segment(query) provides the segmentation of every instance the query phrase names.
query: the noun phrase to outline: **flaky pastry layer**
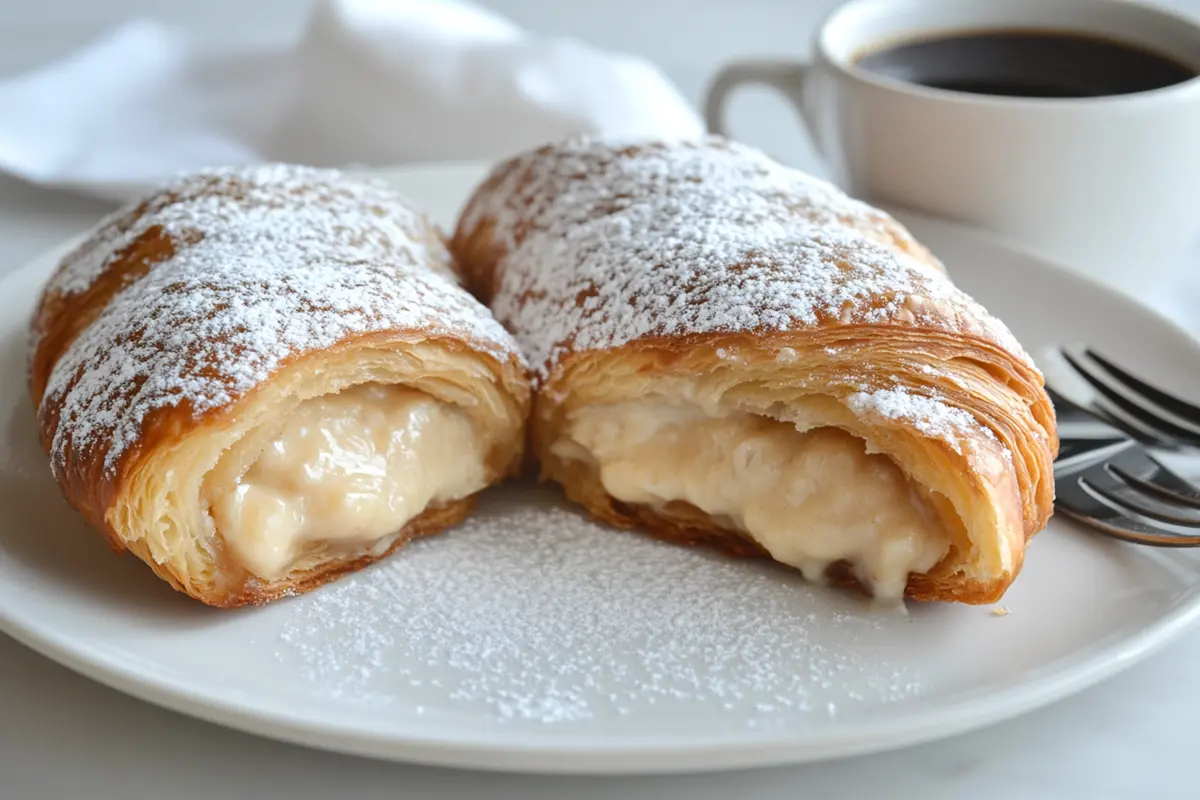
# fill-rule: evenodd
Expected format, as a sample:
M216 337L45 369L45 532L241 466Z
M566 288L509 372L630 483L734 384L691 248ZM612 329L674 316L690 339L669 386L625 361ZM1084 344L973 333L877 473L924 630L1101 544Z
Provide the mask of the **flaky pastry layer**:
M525 349L537 375L530 441L543 473L598 517L620 527L638 527L676 542L714 544L736 554L762 554L765 548L746 531L689 503L628 503L605 489L600 461L569 446L573 420L590 409L632 402L685 405L711 415L752 414L795 425L800 431L834 427L860 440L864 451L889 457L927 496L950 547L936 566L910 575L904 593L912 599L986 603L999 598L1020 572L1028 539L1045 526L1053 506L1052 462L1058 447L1053 411L1039 371L1003 323L954 286L941 263L890 216L749 148L714 137L699 142L572 140L521 154L499 165L469 199L452 244L477 296L484 298ZM838 562L828 566L830 578L855 585L869 584L855 564Z
M410 539L443 529L466 515L473 500L463 487L434 499L398 529L354 547L307 546L281 575L259 575L233 555L214 519L205 480L235 444L277 428L301 403L363 385L395 386L418 392L469 419L482 461L478 490L501 479L520 466L529 396L524 364L515 344L484 308L459 286L455 266L436 229L392 191L324 170L270 164L255 168L206 170L186 176L110 217L60 265L45 289L32 323L29 380L42 440L63 494L116 549L132 551L173 587L213 606L236 606L303 592L382 557Z

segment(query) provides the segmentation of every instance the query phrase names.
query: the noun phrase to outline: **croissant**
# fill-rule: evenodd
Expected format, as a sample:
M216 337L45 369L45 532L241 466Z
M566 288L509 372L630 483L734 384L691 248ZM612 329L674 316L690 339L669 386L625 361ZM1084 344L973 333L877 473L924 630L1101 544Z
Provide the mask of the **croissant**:
M1006 327L953 285L940 262L892 217L743 145L716 138L692 142L583 138L528 151L497 166L465 205L451 245L474 291L515 335L536 374L529 438L543 473L599 519L685 544L709 544L738 555L765 555L799 570L808 578L855 586L878 598L988 603L999 599L1021 570L1027 540L1046 525L1053 506L1052 464L1058 445L1054 415L1040 372Z
M130 550L171 586L212 606L237 606L304 592L383 557L412 539L445 529L468 514L474 494L517 469L521 459L530 392L524 361L510 335L460 285L442 234L390 190L329 171L282 165L191 173L111 216L65 257L47 284L31 323L30 388L42 442L63 495L119 551Z

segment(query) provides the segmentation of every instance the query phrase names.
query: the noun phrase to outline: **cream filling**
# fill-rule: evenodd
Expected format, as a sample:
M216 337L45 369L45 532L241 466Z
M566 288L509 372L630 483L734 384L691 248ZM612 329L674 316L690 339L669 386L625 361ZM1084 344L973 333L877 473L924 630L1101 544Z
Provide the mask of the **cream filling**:
M228 551L246 570L268 580L285 576L300 557L314 548L360 550L384 540L391 542L394 534L432 503L462 498L483 488L486 482L485 454L468 415L421 392L401 387L367 384L305 401L290 413L275 436L265 441L244 440L228 450L206 480L205 495L216 528Z
M580 447L598 464L600 479L607 493L624 502L660 506L682 500L755 539L774 559L801 570L808 580L821 579L830 563L847 560L878 599L897 600L903 597L909 574L928 571L947 553L950 541L923 494L888 456L867 453L863 441L839 429L824 427L801 432L795 425L746 413L713 418L696 409L637 402L587 408L573 415L568 431L571 441L559 445L558 454L578 457Z

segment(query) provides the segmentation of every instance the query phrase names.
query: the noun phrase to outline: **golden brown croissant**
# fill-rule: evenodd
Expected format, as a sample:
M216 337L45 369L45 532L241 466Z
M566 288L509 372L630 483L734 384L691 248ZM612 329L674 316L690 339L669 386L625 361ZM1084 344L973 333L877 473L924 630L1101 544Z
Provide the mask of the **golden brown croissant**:
M543 472L599 518L684 543L710 543L740 554L767 554L814 577L858 585L879 597L983 603L999 599L1021 569L1027 539L1046 525L1053 503L1052 462L1058 447L1053 412L1038 370L1005 326L950 283L940 263L894 219L750 148L715 138L697 142L606 142L585 137L522 154L498 166L464 208L452 246L474 288L518 339L537 374L530 438Z
M64 259L47 286L33 320L29 380L41 434L54 473L67 499L119 550L130 549L175 588L214 606L236 606L303 592L382 557L413 538L442 530L467 515L474 494L515 470L520 460L529 395L526 373L514 341L458 283L451 259L439 232L391 191L324 170L270 164L259 168L208 170L190 174L109 218Z

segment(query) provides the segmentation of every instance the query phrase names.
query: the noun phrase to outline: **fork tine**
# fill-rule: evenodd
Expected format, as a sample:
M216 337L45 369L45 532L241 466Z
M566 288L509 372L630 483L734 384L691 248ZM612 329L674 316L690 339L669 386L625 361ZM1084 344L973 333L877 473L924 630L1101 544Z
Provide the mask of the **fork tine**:
M1115 429L1126 438L1130 438L1164 450L1179 450L1183 444L1178 439L1168 438L1161 432L1132 417L1121 409L1108 402L1103 396L1099 396L1091 404L1089 413L1103 424ZM1069 431L1082 423L1067 420L1065 424Z
M1109 382L1118 382L1111 374L1106 378L1065 349L1061 349L1064 359L1099 393L1093 405L1096 410L1104 414L1108 421L1122 428L1135 437L1162 447L1177 447L1179 442L1200 448L1200 427L1184 419L1178 418L1145 397L1139 397L1138 401L1132 400ZM1122 386L1124 392L1130 392L1130 388Z
M1130 374L1090 348L1085 348L1084 353L1127 387L1170 413L1176 417L1200 428L1200 407L1192 404L1150 385Z
M1168 528L1158 523L1131 515L1120 507L1088 491L1080 475L1059 483L1056 509L1111 537L1138 544L1162 547L1200 547L1200 532Z
M1163 547L1200 547L1200 534L1174 531L1154 523L1142 521L1121 510L1093 497L1074 481L1070 481L1075 490L1084 496L1084 502L1075 501L1055 504L1058 510L1111 537L1139 544Z
M1115 436L1126 438L1125 432L1111 423L1068 399L1055 390L1053 386L1047 384L1045 389L1055 409L1057 426L1061 437L1066 436L1077 439L1104 438Z
M1129 438L1122 435L1105 438L1060 438L1058 455L1055 462L1055 470L1069 466L1076 457L1087 455L1093 458L1100 452L1129 442Z
M1122 482L1105 469L1091 470L1079 478L1080 484L1085 490L1100 499L1116 505L1129 512L1153 520L1176 526L1200 528L1200 510L1191 507L1174 505L1156 499L1156 495L1145 494Z
M1140 449L1130 447L1107 459L1106 464L1112 470L1123 480L1131 485L1141 486L1150 492L1161 496L1168 501L1200 509L1200 489L1163 465Z
M1177 443L1163 440L1154 432L1132 424L1120 425L1111 420L1111 415L1103 414L1098 409L1087 410L1060 394L1048 384L1046 390L1055 409L1060 445L1059 462L1080 453L1101 449L1121 441L1128 441L1131 435L1141 441L1151 442L1163 449L1177 449Z

